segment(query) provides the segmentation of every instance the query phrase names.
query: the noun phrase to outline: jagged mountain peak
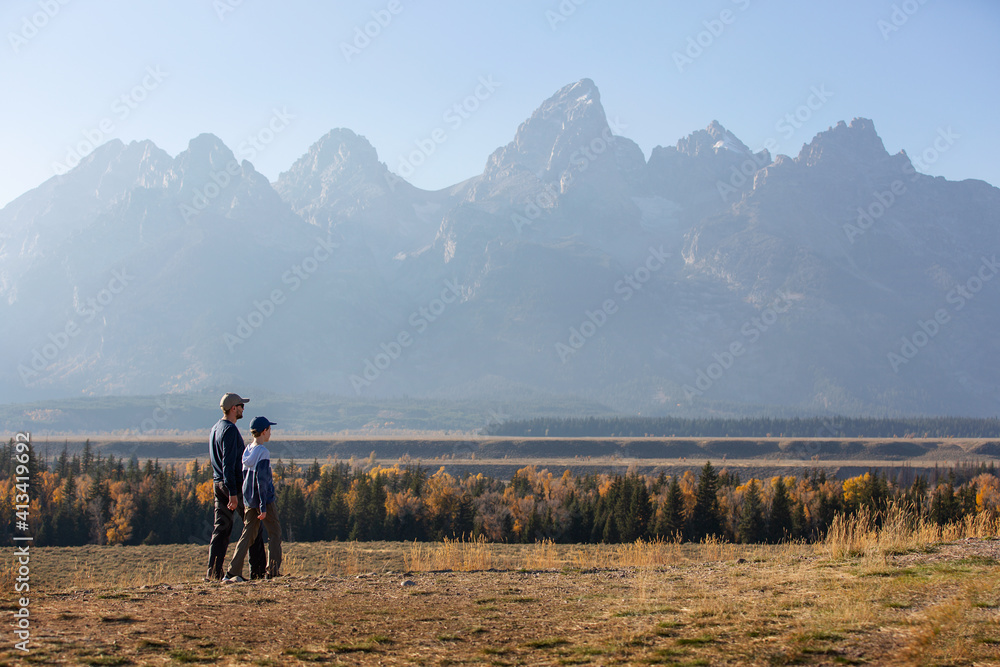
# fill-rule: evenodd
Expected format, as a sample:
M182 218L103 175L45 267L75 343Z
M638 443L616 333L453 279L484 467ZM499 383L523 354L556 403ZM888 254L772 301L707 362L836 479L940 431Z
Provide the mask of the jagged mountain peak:
M612 136L596 85L588 78L563 87L540 105L519 127L512 142L492 154L488 161L485 176L487 180L494 180L514 171L528 171L543 180L556 180L569 166L570 158L594 141L603 140L610 143Z
M809 144L804 145L795 161L811 166L830 161L837 164L848 162L873 163L884 159L889 155L876 131L872 119L854 118L849 125L842 120L837 125L817 134Z
M169 155L149 140L133 141L127 145L115 138L99 146L81 159L79 163L67 172L49 179L38 187L23 194L2 210L8 221L18 220L22 223L31 225L40 222L60 221L57 225L65 225L69 219L76 219L72 226L84 219L93 207L102 207L120 198L134 187L151 187L161 184L173 161Z
M109 142L64 176L50 179L0 212L0 306L5 305L0 345L18 352L7 367L6 397L64 395L81 391L150 393L253 380L281 390L423 395L473 386L501 374L511 385L560 394L581 391L625 411L663 408L710 412L748 400L782 407L919 412L949 410L992 414L996 398L996 310L974 304L911 361L899 343L911 346L916 325L955 303L948 290L996 267L993 259L970 265L990 245L1000 205L1000 190L978 183L954 184L930 177L906 180L904 195L892 184L904 155L888 158L870 120L841 123L816 136L798 159L751 152L717 120L667 148L657 147L647 164L635 143L613 134L594 83L586 78L558 89L521 124L510 144L493 153L484 175L449 189L427 193L390 174L367 139L345 128L326 132L273 186L246 161L229 171L233 154L215 134L199 135L175 160L148 142ZM130 285L91 322L83 322L76 305L105 292L113 271L126 272ZM725 377L704 375L737 340L747 353ZM32 356L51 346L70 317L82 332L52 359ZM223 303L207 285L241 284L236 298ZM40 380L28 388L14 364L26 365ZM253 369L239 360L260 359Z
M603 115L600 93L595 83L590 78L584 78L574 83L566 85L541 104L535 113L540 114L548 118L563 118L567 120L573 120L582 116L587 112L598 112Z
M125 143L120 139L114 138L97 147L90 153L81 159L81 165L92 164L111 160L125 149Z
M692 157L709 154L718 154L722 152L727 152L745 155L751 155L750 149L731 132L715 119L703 130L699 130L678 141L676 148L679 152Z
M209 133L203 133L189 141L188 148L176 157L176 165L179 169L192 168L199 170L208 168L212 170L225 169L229 163L236 161L235 156L230 148L216 135Z
M177 155L164 179L174 193L193 204L198 201L205 202L204 208L209 208L224 216L234 205L234 198L240 185L255 180L257 173L249 162L240 162L229 147L216 134L204 133L190 140L186 150ZM206 189L211 196L205 196Z
M51 183L68 182L75 180L99 181L112 167L115 162L121 159L122 155L126 150L126 146L119 138L114 138L97 147L90 153L82 158L80 163Z
M322 172L328 170L341 171L352 168L364 169L379 165L377 151L365 137L361 136L346 128L334 128L312 145L306 155L299 159L292 168L306 168L315 172Z
M335 128L321 138L285 172L281 173L273 186L283 199L291 204L294 210L301 212L335 203L352 207L358 204L387 195L395 195L412 192L415 188L398 176L390 174L385 164L379 161L377 151L365 137L345 128Z

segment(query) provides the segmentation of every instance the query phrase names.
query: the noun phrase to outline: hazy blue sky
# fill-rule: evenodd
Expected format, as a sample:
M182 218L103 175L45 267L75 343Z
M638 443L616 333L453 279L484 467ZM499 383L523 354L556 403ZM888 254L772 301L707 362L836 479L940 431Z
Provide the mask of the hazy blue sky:
M1000 3L995 0L841 0L837 2L764 2L760 0L665 1L610 3L605 0L437 2L406 0L325 1L181 0L154 3L119 0L7 0L0 9L4 38L0 51L1 127L0 206L45 181L85 138L149 139L174 156L201 132L216 133L233 149L268 126L277 108L295 116L268 144L253 149L255 167L273 180L330 128L347 127L368 138L391 169L400 171L400 160L440 127L445 137L408 180L433 190L478 174L492 151L511 140L518 126L542 101L565 84L587 77L597 82L608 116L649 155L655 145L667 145L717 119L755 150L771 139L792 156L821 129L858 116L871 117L889 152L905 149L913 157L932 147L941 129L958 136L925 170L952 179L979 178L1000 186L998 113L1000 49ZM478 89L481 98L467 117L447 112ZM480 86L481 78L498 84L493 91ZM679 66L675 54L695 56ZM802 122L781 121L797 111ZM375 37L357 39L366 26Z

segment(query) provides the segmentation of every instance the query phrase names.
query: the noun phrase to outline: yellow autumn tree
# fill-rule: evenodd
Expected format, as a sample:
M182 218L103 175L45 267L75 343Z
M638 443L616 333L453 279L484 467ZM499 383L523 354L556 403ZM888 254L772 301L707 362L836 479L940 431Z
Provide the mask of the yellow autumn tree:
M995 515L1000 509L1000 480L995 475L989 474L981 474L971 481L977 487L976 500L977 512L988 512Z
M851 507L858 503L863 489L869 484L871 474L866 472L862 475L850 478L843 482L843 499L846 506Z
M199 503L205 506L212 506L214 503L215 494L214 487L214 482L211 478L197 485L196 490L196 497Z
M61 479L56 473L48 471L43 471L39 476L38 488L39 492L37 498L42 499L46 505L56 504L55 498L57 492L61 486Z
M111 518L105 525L108 544L115 545L122 545L132 537L132 520L137 509L130 493L121 493L115 500Z
M392 518L401 520L408 519L416 520L422 517L423 509L423 500L410 489L400 492L387 492L385 504L387 516Z
M432 519L436 517L441 522L449 525L454 522L458 515L461 490L456 480L441 467L438 472L431 476L427 481L424 503L428 511L428 518Z
M687 469L678 480L684 502L684 508L683 515L686 520L690 518L694 513L694 509L697 501L696 496L696 491L698 484L698 479L694 471Z

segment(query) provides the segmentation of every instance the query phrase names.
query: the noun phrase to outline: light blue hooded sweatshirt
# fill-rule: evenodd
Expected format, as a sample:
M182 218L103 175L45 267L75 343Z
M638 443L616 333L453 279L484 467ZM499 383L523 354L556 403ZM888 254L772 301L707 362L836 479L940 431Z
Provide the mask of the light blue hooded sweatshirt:
M245 449L242 457L243 471L243 494L245 506L249 508L257 508L262 513L266 511L266 504L275 502L276 498L273 482L269 452L263 444L252 444Z

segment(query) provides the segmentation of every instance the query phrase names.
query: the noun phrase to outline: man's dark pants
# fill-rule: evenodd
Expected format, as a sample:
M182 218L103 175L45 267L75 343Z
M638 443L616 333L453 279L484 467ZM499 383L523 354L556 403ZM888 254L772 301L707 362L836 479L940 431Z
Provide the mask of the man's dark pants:
M222 490L222 483L214 482L215 495L214 514L214 528L210 544L210 554L207 577L211 579L221 579L226 569L224 562L234 524L234 511L228 509L229 496ZM250 574L252 579L264 578L266 571L266 557L262 530L249 549ZM240 493L237 510L242 518L245 513L243 499Z

